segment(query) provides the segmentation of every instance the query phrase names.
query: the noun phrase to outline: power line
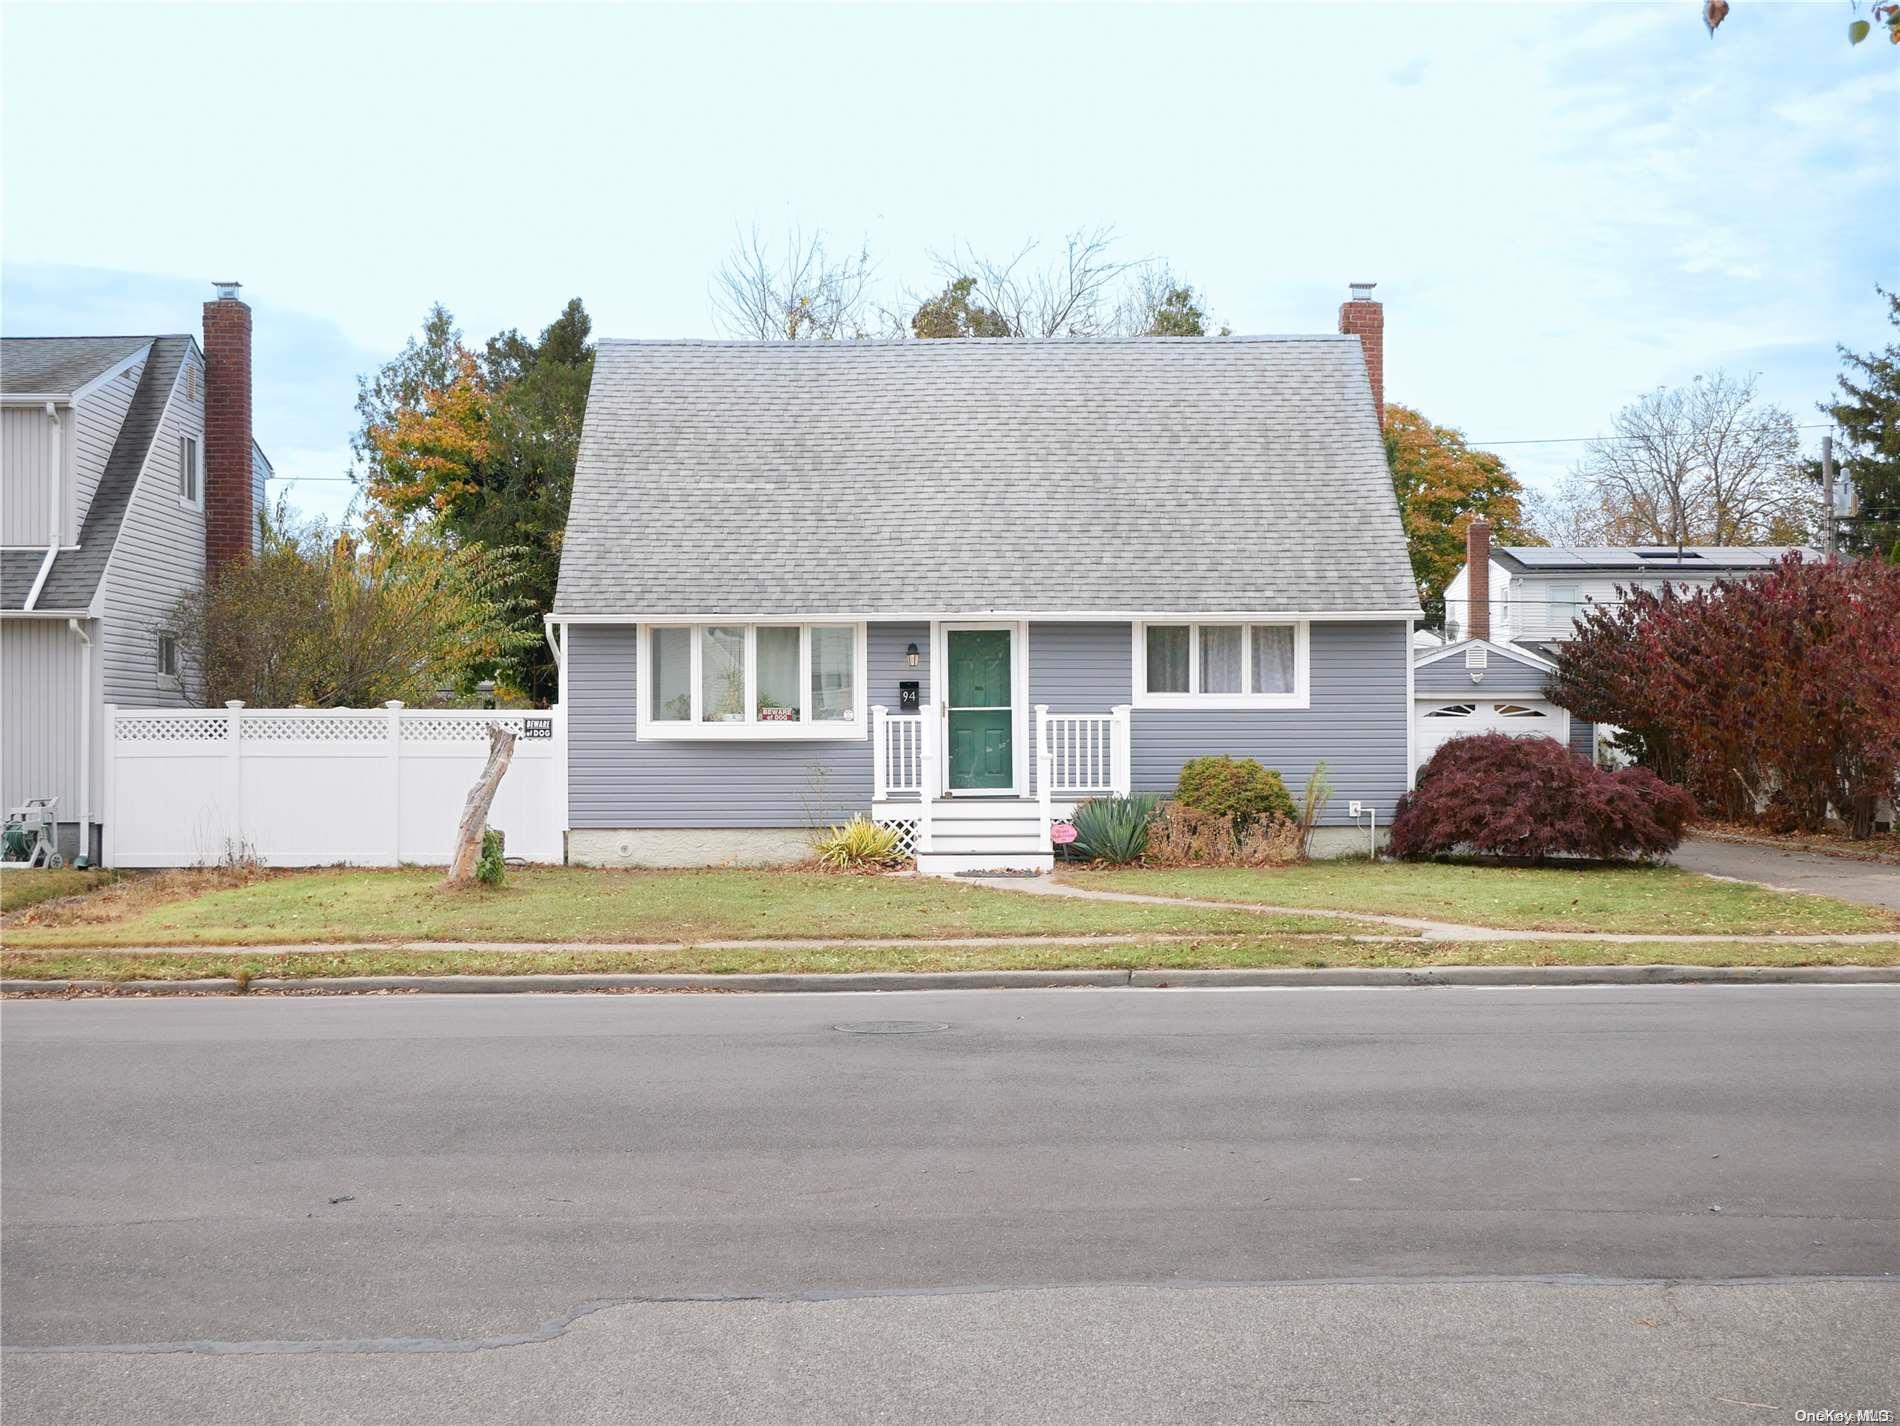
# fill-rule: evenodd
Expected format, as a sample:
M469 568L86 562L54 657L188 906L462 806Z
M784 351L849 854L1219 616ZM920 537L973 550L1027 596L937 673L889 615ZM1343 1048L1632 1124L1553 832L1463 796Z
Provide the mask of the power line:
M1472 447L1487 448L1495 446L1506 446L1597 442L1609 444L1641 442L1644 438L1638 437L1594 435L1590 436L1555 438L1525 438L1501 440L1466 440L1465 445ZM1834 423L1797 424L1793 429L1800 430L1831 429ZM1774 430L1778 427L1737 427L1731 434L1738 434Z

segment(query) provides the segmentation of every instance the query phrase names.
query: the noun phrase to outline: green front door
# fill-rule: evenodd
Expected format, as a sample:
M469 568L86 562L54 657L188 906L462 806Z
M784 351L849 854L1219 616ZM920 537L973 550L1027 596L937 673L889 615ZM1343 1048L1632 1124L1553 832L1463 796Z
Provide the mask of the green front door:
M997 789L1008 790L1014 786L1011 656L1011 632L1006 629L950 630L946 632L948 785L950 791Z

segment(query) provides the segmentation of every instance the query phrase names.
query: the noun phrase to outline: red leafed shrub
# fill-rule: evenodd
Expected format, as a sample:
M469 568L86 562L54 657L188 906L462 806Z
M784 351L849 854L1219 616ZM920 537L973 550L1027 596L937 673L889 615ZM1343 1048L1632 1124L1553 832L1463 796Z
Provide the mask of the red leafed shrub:
M1425 857L1459 850L1533 860L1562 854L1601 859L1664 855L1678 845L1695 810L1692 797L1640 767L1614 771L1596 768L1553 739L1494 733L1453 739L1442 746L1420 771L1416 789L1399 800L1391 830L1391 851L1400 857Z
M1703 808L1733 820L1761 817L1770 825L1819 832L1831 813L1848 821L1853 836L1868 836L1879 798L1900 792L1900 568L1871 559L1848 562L1807 561L1790 554L1763 575L1691 590L1621 590L1618 604L1593 607L1579 622L1575 638L1559 648L1549 696L1579 717L1620 728L1645 765L1690 790Z

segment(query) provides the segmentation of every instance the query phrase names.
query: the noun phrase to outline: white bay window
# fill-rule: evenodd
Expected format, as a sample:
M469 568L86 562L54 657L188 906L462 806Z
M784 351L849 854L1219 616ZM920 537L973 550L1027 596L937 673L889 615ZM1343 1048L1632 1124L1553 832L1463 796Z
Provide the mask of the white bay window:
M642 738L663 739L864 739L865 630L863 625L742 624L644 625L640 634L638 732Z
M1309 626L1303 621L1248 623L1147 623L1134 626L1134 703L1139 708L1304 708L1309 706Z

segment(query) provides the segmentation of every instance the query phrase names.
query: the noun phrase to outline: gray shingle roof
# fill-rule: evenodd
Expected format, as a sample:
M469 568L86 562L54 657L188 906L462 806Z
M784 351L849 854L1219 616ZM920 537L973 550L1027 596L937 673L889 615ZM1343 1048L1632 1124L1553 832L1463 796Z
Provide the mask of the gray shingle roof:
M1348 612L1415 609L1417 599L1358 340L1326 336L1205 339L1031 340L772 344L601 342L595 368L555 604L557 614L940 612Z
M0 393L70 394L154 339L148 336L122 336L114 337L84 337L0 338Z
M180 366L193 341L187 335L136 339L153 347L80 530L79 549L59 553L35 607L40 610L76 610L88 607L112 552L140 470L161 423L165 406ZM44 557L43 551L15 550L0 554L0 608L21 609Z

